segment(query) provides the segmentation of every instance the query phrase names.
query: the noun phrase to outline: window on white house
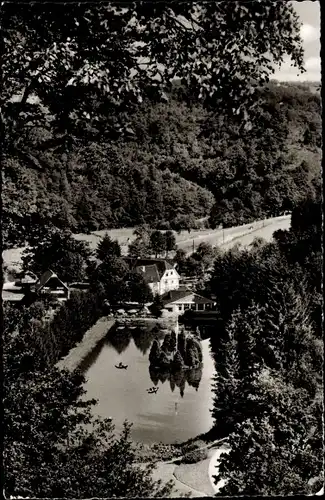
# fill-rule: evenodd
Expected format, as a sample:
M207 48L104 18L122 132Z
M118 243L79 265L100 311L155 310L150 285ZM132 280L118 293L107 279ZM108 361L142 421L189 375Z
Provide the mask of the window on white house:
M188 304L184 304L184 310L188 310L190 305Z
M194 310L195 310L195 303L191 304L191 309Z
M178 308L181 312L183 310L183 306L181 305L179 305Z
M198 310L200 311L204 310L204 304L198 304Z

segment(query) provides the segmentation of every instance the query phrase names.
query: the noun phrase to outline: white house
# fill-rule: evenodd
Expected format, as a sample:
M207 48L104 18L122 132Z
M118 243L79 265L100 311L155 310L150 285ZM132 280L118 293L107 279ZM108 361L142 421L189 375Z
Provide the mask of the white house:
M182 315L186 310L201 311L212 310L215 308L216 302L208 298L206 298L190 290L186 289L180 289L178 290L171 290L166 293L162 296L162 300L164 304L164 308L168 311L173 314Z
M180 276L175 268L173 264L164 259L133 259L127 257L126 259L132 269L133 269L138 273L142 275L145 281L149 286L154 294L162 295L171 290L177 290L179 287Z

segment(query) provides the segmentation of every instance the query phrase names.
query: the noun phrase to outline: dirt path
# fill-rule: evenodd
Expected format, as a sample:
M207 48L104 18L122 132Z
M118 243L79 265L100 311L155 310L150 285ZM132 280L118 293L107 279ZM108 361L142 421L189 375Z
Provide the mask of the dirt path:
M244 234L235 237L220 246L225 250L226 250L232 247L238 243L243 247L247 247L251 245L255 238L262 238L267 241L271 241L273 237L274 232L280 229L283 230L288 230L290 227L290 218L286 217L282 217L275 220L271 223L258 226L252 230Z
M201 242L205 242L209 243L213 246L218 246L224 249L230 248L239 242L243 246L249 246L255 238L260 237L267 241L271 241L275 231L279 229L289 229L290 227L291 216L282 216L280 217L267 219L262 221L257 221L251 224L229 228L224 230L220 229L202 234L194 233L192 237L178 242L177 243L178 248L182 249L188 254L192 252Z
M176 479L191 488L202 492L206 495L211 496L214 494L214 489L212 486L209 475L209 470L210 456L204 460L193 464L181 464L175 468L174 475Z
M97 323L86 332L81 342L69 351L68 355L59 361L56 366L60 369L66 369L73 372L95 348L102 338L106 336L108 331L112 328L115 323L115 320L108 320L104 317L98 320Z
M174 482L174 490L170 498L178 497L181 494L190 494L191 497L200 497L213 496L214 492L214 486L211 480L210 471L210 465L213 458L219 450L224 450L226 438L198 447L197 450L201 450L208 449L208 457L205 459L193 464L176 464L182 457L177 457L167 461L160 461L156 463L156 468L153 473L152 478L155 480L161 480L164 484L171 480ZM147 464L143 463L141 467L145 468Z

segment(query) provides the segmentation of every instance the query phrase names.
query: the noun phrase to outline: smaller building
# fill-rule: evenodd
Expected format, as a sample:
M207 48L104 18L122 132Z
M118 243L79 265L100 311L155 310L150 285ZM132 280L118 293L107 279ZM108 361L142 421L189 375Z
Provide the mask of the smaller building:
M33 290L37 294L43 295L47 295L59 301L64 301L69 299L70 294L69 287L63 282L59 278L51 269L45 271L36 283Z
M195 311L204 311L211 310L215 309L216 304L213 300L204 297L188 289L181 289L177 290L171 290L166 293L161 297L164 305L164 309L173 314L181 315L186 311L190 310Z

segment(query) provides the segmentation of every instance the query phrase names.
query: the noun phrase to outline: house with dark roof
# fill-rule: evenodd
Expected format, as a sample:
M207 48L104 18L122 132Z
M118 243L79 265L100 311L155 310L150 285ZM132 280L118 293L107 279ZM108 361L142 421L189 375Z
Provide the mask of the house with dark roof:
M32 303L38 295L43 296L47 295L58 301L64 301L68 299L70 295L70 290L68 286L58 278L58 276L51 270L46 270L39 279L34 274L29 273L21 279L14 282L7 282L3 284L2 295L2 300L5 302L13 302L17 304L21 304Z
M68 286L63 282L59 278L51 269L45 271L42 275L37 281L34 287L35 294L45 295L46 294L59 301L64 301L68 299L70 295L70 291Z
M216 306L216 302L208 298L206 298L186 288L175 290L171 290L163 294L161 298L165 309L171 313L179 315L183 313L188 310L199 311L213 310Z
M175 290L179 288L179 284L180 276L175 268L174 264L172 262L165 259L137 259L130 257L125 257L125 261L129 264L130 269L142 275L145 281L151 289L152 293L161 295L171 290Z

